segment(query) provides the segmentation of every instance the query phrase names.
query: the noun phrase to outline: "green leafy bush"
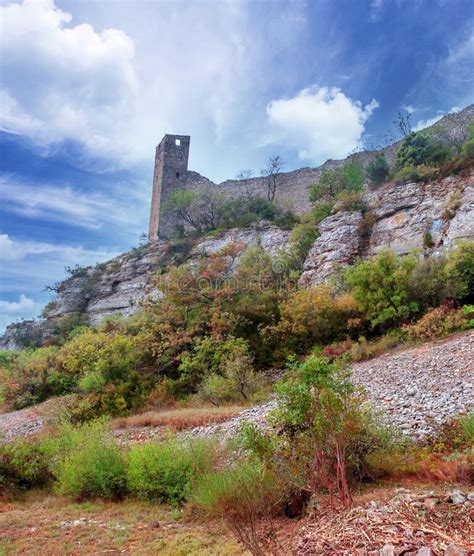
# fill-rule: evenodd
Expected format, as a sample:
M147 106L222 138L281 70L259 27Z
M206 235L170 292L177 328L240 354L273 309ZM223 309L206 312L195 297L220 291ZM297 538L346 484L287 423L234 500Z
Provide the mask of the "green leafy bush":
M419 311L419 305L415 300L410 298L409 289L409 283L412 272L416 265L416 258L412 256L400 258L390 251L384 251L371 259L360 262L346 270L345 279L352 289L352 294L360 310L365 313L373 327L380 324L395 324L400 321Z
M126 480L126 469L125 458L116 442L106 429L103 421L97 421L80 426L74 429L68 425L63 426L58 437L51 440L48 447L51 458L51 468L57 482L56 486L58 493L78 499L97 497L112 499L119 498L125 494Z
M374 157L369 163L366 170L371 186L377 186L385 182L388 178L390 173L390 169L388 164L384 155L379 154Z
M396 160L396 165L399 170L405 167L417 167L423 165L439 165L447 160L450 156L450 152L442 142L421 133L410 133L402 141L397 151Z
M0 443L0 490L24 490L38 487L42 487L48 484L52 478L49 468L49 459L47 451L42 443L36 442L28 439L18 438L11 442L7 443Z
M474 241L463 241L458 243L455 249L449 253L445 269L445 274L449 289L448 293L450 298L455 299L463 303L472 303L474 300Z
M363 190L364 181L364 171L361 165L354 160L346 163L341 167L337 167L333 169L324 169L321 173L318 182L310 187L310 202L317 203L327 201L335 198L337 194L345 191L353 193Z
M353 482L371 476L366 456L389 442L389 434L377 424L359 392L352 386L344 369L324 358L313 355L308 357L301 363L294 363L284 380L277 385L277 408L270 417L278 432L277 448L273 450L263 450L264 462L278 474L294 485L314 493L324 488L333 502L334 495L344 507L351 503L350 487ZM270 451L270 460L266 459Z
M136 445L131 448L128 455L127 484L130 492L142 498L153 499L172 504L180 504L188 499L197 480L203 474L210 471L215 461L217 452L214 444L210 441L195 441L182 444L175 440L171 440L162 443L148 442L141 445Z

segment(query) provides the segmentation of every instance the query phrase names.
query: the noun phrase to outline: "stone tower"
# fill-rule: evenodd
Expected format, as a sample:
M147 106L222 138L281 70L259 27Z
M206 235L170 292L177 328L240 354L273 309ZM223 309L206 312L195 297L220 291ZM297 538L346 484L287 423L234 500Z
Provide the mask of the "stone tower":
M173 231L174 218L166 215L162 208L171 193L176 190L185 188L188 169L188 162L190 142L190 136L184 135L170 135L166 134L158 145L156 149L151 208L149 226L149 240L153 241L160 237L168 237Z

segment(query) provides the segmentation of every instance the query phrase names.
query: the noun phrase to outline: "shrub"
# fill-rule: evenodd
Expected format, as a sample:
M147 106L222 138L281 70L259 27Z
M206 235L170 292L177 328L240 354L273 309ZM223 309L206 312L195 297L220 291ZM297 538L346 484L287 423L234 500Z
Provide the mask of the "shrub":
M371 160L367 166L366 172L372 186L377 186L385 182L389 176L390 172L389 166L384 155L378 154Z
M277 385L277 408L269 418L278 429L278 448L274 451L268 464L275 468L276 473L285 477L292 483L313 493L325 488L332 503L335 495L344 507L351 503L350 487L352 482L367 477L368 471L366 456L386 443L389 437L385 431L377 426L359 394L350 383L345 371L327 359L311 355L301 364L293 364L287 377Z
M231 357L226 358L223 362L220 372L212 372L205 377L200 387L200 393L201 397L215 405L219 405L220 403L238 400L243 401L247 401L263 387L263 381L261 376L255 372L252 366L250 357L247 350L234 353Z
M266 552L263 548L263 539L257 528L258 520L270 516L281 502L284 495L277 477L264 466L253 460L244 460L235 463L226 469L206 475L200 481L192 498L194 505L205 515L212 518L223 519L236 537L253 555L263 556Z
M337 202L336 205L336 209L340 211L358 211L365 212L367 208L363 193L358 191L354 192L350 191L342 191L336 195Z
M5 490L25 490L30 488L41 487L45 486L51 479L48 454L43 445L39 442L35 442L29 439L18 438L11 442L0 444L0 491Z
M402 326L402 330L409 338L429 340L461 330L469 328L469 323L462 309L456 310L452 304L446 303L440 307L430 310L414 324L406 325Z
M97 421L74 429L68 425L63 426L58 437L51 441L48 448L52 463L52 471L57 481L57 490L60 494L79 499L98 497L113 499L119 498L125 493L126 477L125 460L118 445L105 428L103 421Z
M463 303L472 303L474 300L474 241L463 241L458 244L454 250L449 253L447 263L445 269L445 274L447 282L449 286L449 297Z
M321 173L318 182L310 187L310 201L314 203L331 200L339 193L345 191L354 193L362 190L364 183L364 172L362 166L355 161L348 161L344 166L331 169L324 169Z
M279 340L279 350L286 349L292 349L297 352L305 351L316 344L325 344L347 335L350 330L350 321L354 321L358 315L356 303L350 295L336 295L333 289L327 285L321 285L310 288L298 290L291 294L280 306L281 321L276 325L268 328L265 332L267 336L276 336Z
M435 245L432 234L430 231L426 231L423 236L423 247L426 249L431 249Z
M402 141L397 151L396 160L396 166L400 169L412 166L416 167L424 164L429 165L439 165L448 159L450 154L443 143L421 133L410 133Z
M359 310L365 313L372 326L394 324L408 317L419 310L419 304L414 300L410 298L409 285L411 275L416 265L416 258L412 256L407 256L403 258L397 257L393 252L384 251L371 259L359 262L345 271L345 279L352 288L352 294L357 303Z
M73 382L65 375L59 372L57 361L58 355L58 347L51 346L29 351L21 352L9 366L8 374L10 378L6 385L6 400L12 403L15 410L36 403L41 402L53 395L59 395L69 391Z
M380 355L393 348L397 347L403 343L404 339L402 332L397 329L395 329L377 339L369 341L364 337L360 337L350 350L344 354L344 359L348 362L367 360Z
M445 220L450 220L454 218L457 212L460 207L462 202L460 193L458 191L454 191L450 193L443 207L442 218Z
M414 181L412 182L425 182L439 177L440 171L438 167L432 165L422 164L417 166L412 165L408 165L401 168L396 174L396 179L403 183Z
M127 484L131 493L143 498L153 499L172 504L180 504L188 499L197 480L202 474L210 471L215 461L216 455L216 447L212 442L200 440L182 444L175 440L171 440L162 443L148 442L141 445L136 445L131 448L128 457Z

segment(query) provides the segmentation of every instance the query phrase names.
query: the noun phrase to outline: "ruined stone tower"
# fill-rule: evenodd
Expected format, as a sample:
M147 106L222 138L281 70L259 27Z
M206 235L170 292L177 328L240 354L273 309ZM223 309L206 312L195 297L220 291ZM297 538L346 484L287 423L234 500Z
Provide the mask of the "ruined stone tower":
M163 210L163 207L172 192L186 187L186 182L188 170L188 162L190 142L190 136L184 135L170 135L166 134L156 148L151 208L149 226L149 237L150 241L154 241L159 237L168 237L173 230L174 220L172 216L168 216Z

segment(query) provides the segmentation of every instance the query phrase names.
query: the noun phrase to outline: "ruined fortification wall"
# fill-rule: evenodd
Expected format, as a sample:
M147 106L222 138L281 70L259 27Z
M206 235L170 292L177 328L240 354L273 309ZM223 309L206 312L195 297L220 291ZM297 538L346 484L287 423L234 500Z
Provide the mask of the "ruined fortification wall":
M187 169L190 143L190 136L166 135L157 148L153 186L153 193L149 238L155 240L158 232L161 237L168 237L175 228L176 222L173 216L166 211L166 201L171 193L177 189L188 189L196 192L205 187L216 187L227 196L234 198L251 191L256 194L266 195L265 177L257 177L244 180L226 180L218 185L196 172ZM326 168L332 168L343 165L349 158L353 158L365 167L378 153L383 153L389 163L393 163L399 143L394 143L379 151L365 151L354 154L344 160L328 160L322 166L314 168L303 168L289 172L283 172L278 175L278 185L276 193L276 202L284 207L290 208L300 215L310 210L309 187L318 181L321 171ZM458 128L466 129L474 119L474 104L457 113L447 116L430 128L426 129L424 133L435 133L440 127L452 131ZM176 141L181 142L177 147Z

